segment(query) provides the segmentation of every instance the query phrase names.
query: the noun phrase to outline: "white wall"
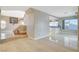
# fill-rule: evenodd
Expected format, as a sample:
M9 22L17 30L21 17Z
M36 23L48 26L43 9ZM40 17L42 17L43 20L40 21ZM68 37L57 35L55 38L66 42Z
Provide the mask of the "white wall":
M28 14L26 13L24 17L25 23L27 27L27 33L30 38L34 38L34 18L33 14Z
M49 22L48 17L49 15L43 12L33 9L29 9L26 13L28 16L28 20L27 18L28 22L28 27L27 27L30 37L34 39L37 39L45 37L48 35L49 27Z
M35 38L40 39L38 38L43 38L47 36L48 36L49 32L49 20L48 19L49 15L43 12L36 10L34 10L35 16Z

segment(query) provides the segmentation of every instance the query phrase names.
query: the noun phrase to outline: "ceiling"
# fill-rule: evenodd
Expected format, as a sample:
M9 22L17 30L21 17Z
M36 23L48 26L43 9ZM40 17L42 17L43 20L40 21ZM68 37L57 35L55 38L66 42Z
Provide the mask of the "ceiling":
M75 6L0 6L0 9L3 10L12 11L10 10L15 10L23 12L25 12L27 9L32 8L42 11L54 16L59 17L63 17L72 16L76 15L76 12L78 12L78 8Z
M12 10L2 10L1 13L1 15L5 16L9 16L14 17L23 18L25 13L24 11Z

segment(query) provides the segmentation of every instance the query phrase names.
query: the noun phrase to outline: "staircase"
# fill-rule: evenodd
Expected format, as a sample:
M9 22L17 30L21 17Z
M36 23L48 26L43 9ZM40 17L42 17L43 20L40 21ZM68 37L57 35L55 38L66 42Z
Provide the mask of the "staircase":
M21 25L18 27L13 31L15 35L26 35L26 26L25 25Z

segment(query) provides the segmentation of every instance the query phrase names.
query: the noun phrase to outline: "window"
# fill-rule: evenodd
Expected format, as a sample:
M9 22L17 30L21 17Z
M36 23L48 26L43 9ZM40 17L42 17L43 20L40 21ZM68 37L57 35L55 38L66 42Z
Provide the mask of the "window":
M6 27L6 21L2 20L1 21L1 29L5 29Z
M52 22L50 22L49 25L51 27L55 27L53 28L58 27L58 22L56 21Z
M64 29L67 30L77 30L78 28L78 20L76 19L66 19L68 20L64 20Z

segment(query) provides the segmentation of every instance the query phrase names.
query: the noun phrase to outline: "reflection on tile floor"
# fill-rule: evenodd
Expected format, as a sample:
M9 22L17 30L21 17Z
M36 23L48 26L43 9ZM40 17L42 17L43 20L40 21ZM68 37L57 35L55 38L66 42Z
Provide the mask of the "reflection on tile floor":
M78 39L74 36L66 37L68 36L64 37L64 46L67 47L77 49L78 47Z
M78 39L77 35L73 35L63 34L59 34L51 36L49 38L50 42L51 41L64 46L64 47L74 49L78 49Z
M66 35L58 35L55 37L49 37L49 41L50 40L54 42L58 43L62 45L64 45L64 47L75 49L78 49L78 40L77 36L71 35L72 36Z

